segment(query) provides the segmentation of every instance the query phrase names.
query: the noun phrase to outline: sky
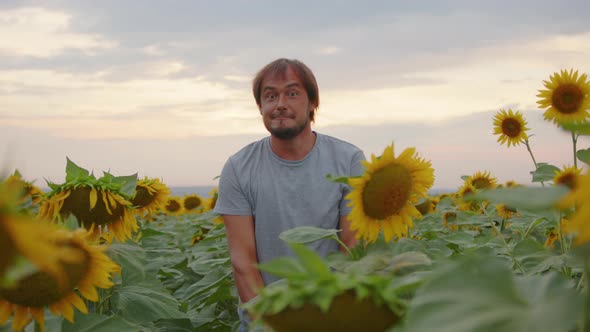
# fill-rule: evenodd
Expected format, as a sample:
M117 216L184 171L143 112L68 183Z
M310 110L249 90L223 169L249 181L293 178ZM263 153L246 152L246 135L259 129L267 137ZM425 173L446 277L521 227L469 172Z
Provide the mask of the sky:
M396 153L414 146L422 157L432 162L436 177L434 188L455 189L462 184L461 176L487 171L501 183L510 180L530 185L533 162L525 146L507 147L496 142L497 136L493 135L493 115L501 109L521 111L528 122L531 148L536 160L561 167L574 164L570 135L543 119L543 111L536 106L538 92L553 72L571 68L590 75L590 1L569 1L313 1L278 2L253 0L219 1L24 1L0 0L0 176L18 169L24 178L44 188L46 180L57 183L64 182L66 157L99 175L105 170L117 175L158 177L170 186L215 185L224 162L244 145L267 135L251 92L251 81L256 72L268 62L281 57L300 59L312 69L319 83L321 104L312 129L356 144L368 156L381 154L388 144L395 143ZM586 136L578 141L579 148L590 147Z

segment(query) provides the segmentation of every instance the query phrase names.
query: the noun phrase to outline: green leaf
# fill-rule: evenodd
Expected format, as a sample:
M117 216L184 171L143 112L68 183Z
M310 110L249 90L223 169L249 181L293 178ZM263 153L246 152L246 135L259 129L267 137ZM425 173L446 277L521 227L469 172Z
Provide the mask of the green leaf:
M301 226L282 232L279 236L280 239L288 243L295 243L304 244L314 242L322 239L329 238L336 236L340 230L332 229L325 229L316 227L308 226Z
M134 196L135 194L136 187L137 183L137 173L135 173L135 174L127 176L123 176L113 177L111 182L115 183L120 186L120 192L124 194L126 198L130 198Z
M69 230L75 230L81 227L79 223L78 220L75 215L71 214L69 214L67 218L63 221L65 227Z
M89 172L85 169L78 166L68 158L66 157L67 161L66 170L66 182L68 182L89 177Z
M579 160L587 164L590 164L590 148L583 150L581 149L576 152L576 155Z
M157 283L152 282L122 287L116 293L117 300L116 307L118 315L131 322L141 323L152 322L161 319L177 319L188 318L185 313L179 310L180 304L175 298L170 295Z
M537 168L535 171L531 171L530 174L532 174L532 182L544 182L553 180L555 176L556 171L557 171L561 170L556 166L545 163L537 163Z
M321 278L330 278L332 274L327 264L317 253L312 250L301 244L294 243L290 243L290 248L294 251L303 267L310 275Z
M546 249L543 245L536 241L530 238L519 242L513 249L513 254L514 256L527 273L542 273L552 268L556 268L558 269L565 265L565 261L563 256L556 256Z
M562 128L569 131L574 132L581 135L590 135L590 122L585 122L583 123L567 123L562 125Z
M140 330L139 326L126 321L120 317L114 316L104 316L96 314L84 314L76 313L73 325L64 319L61 328L62 332L109 332L113 331L128 332L135 332Z
M343 183L348 185L350 183L348 182L350 177L346 177L344 176L338 177L334 176L331 174L327 174L326 177L327 180L331 182L338 183Z
M469 195L464 197L465 200L487 200L494 203L502 203L514 208L520 208L528 210L536 210L553 208L557 202L565 196L570 190L564 186L553 186L551 187L541 187L537 188L529 187L504 188L491 190L485 190L475 194Z
M542 275L515 277L512 271L504 262L493 257L468 257L462 261L445 264L435 271L425 285L419 288L409 307L406 317L406 323L402 330L409 331L463 332L480 331L508 332L517 331L570 331L575 330L577 320L581 318L583 308L581 295L572 288L570 283L559 274L549 273Z
M280 278L299 278L304 277L308 274L305 269L298 261L291 257L280 257L264 263L258 264L258 268L263 271L267 272Z

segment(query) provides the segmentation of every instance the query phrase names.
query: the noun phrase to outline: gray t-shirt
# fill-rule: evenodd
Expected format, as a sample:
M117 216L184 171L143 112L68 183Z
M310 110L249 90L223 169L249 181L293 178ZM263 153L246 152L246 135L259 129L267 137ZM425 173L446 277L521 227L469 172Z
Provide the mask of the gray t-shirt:
M304 159L295 161L281 159L271 150L270 137L251 143L230 157L224 165L219 182L218 198L214 211L220 214L254 216L255 236L258 260L260 264L281 256L292 256L293 254L287 244L278 237L282 231L301 226L313 226L328 229L338 229L339 217L348 215L351 209L344 198L351 191L347 185L328 181L325 175L330 174L337 176L359 176L364 172L360 161L366 159L362 151L354 145L329 136L316 133L317 137L314 147ZM323 240L309 244L317 253L324 256L339 249L335 240ZM279 278L263 272L262 276L265 284L275 281Z

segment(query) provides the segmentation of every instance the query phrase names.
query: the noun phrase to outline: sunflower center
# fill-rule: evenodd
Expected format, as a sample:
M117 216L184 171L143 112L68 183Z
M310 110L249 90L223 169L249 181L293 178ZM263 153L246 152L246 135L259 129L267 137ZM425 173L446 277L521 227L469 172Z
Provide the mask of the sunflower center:
M477 189L487 189L491 187L492 185L491 181L488 178L482 177L478 178L476 178L471 181L472 185Z
M381 220L389 217L398 214L406 204L410 196L412 187L412 176L408 169L402 165L396 164L391 164L373 173L372 178L367 182L363 191L363 204L366 215L374 219Z
M171 212L175 212L179 211L181 207L180 203L174 200L170 200L165 207L167 211Z
M44 307L56 303L73 291L76 286L85 275L89 268L90 257L88 252L82 249L76 244L70 243L65 245L80 249L84 253L82 261L74 264L70 263L61 262L61 266L67 275L67 285L62 287L54 277L45 272L38 271L19 280L16 286L9 289L4 289L0 288L0 297L16 305L30 307Z
M97 195L98 199L94 208L90 210L90 194L91 188L86 186L73 189L70 194L65 200L61 212L63 214L73 214L88 230L93 224L100 225L104 225L109 224L118 220L124 216L124 206L115 202L115 206L112 206L108 199L105 200L109 205L109 210L106 209L104 196L108 191L97 190Z
M571 189L575 189L576 187L576 176L573 174L567 173L569 174L564 174L556 179L555 182L557 184L562 184L566 186Z
M3 275L3 272L12 264L17 253L12 240L8 235L8 231L3 228L2 223L5 222L13 222L10 220L5 221L0 221L0 249L2 253L0 256L0 275Z
M512 138L514 137L518 137L520 134L522 129L520 123L517 119L509 118L504 120L501 124L502 132L506 135Z
M150 194L148 190L144 187L140 186L136 186L136 193L134 197L131 202L134 206L139 207L143 207L147 206L152 203L156 196L154 193L154 195Z
M201 199L200 201L199 197L191 196L189 197L187 197L184 201L184 208L187 210L192 210L200 206L201 204Z
M561 113L569 114L574 113L578 110L582 102L584 95L578 86L574 84L564 84L557 87L554 91L552 95L552 105Z

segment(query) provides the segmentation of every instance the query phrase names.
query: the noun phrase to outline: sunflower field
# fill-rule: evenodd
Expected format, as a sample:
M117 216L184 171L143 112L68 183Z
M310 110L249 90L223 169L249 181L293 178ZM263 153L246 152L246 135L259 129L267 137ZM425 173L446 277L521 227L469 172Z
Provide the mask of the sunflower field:
M349 219L360 243L349 249L338 237L339 230L299 226L279 235L296 254L261 264L257 267L282 279L259 290L258 296L244 305L238 303L222 218L213 211L218 193L214 189L206 198L195 194L175 197L162 179L105 173L100 178L67 158L64 183L47 183L49 190L44 192L17 171L0 180L0 331L237 331L239 327L238 306L248 312L253 320L251 331L459 331L590 331L590 147L579 145L579 138L590 135L590 82L587 75L570 69L552 74L537 95L539 108L544 110L544 118L572 137L572 162L561 167L535 160L529 126L521 111L501 108L489 122L500 148L520 148L531 157L531 183L499 182L491 170L476 170L462 177L463 183L455 192L430 195L436 177L430 161L412 147L397 152L393 143L363 163L365 172L361 177L342 177L337 174L326 174L326 181L347 183L352 189L347 198L352 209ZM344 250L322 258L305 245L325 238L339 242Z

